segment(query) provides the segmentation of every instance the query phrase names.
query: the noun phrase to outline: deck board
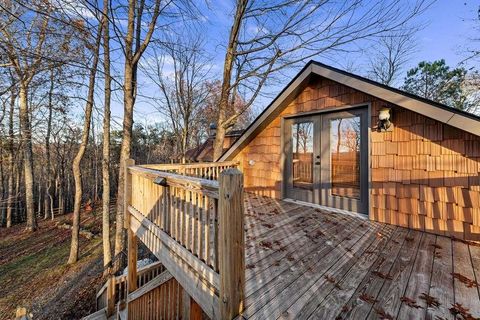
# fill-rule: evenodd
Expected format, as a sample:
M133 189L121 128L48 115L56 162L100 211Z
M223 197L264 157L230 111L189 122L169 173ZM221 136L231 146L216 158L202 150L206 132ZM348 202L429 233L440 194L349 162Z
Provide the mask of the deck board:
M244 313L238 318L251 319L379 319L383 316L398 319L453 319L449 309L456 301L468 307L473 317L480 317L480 301L479 288L474 285L470 288L458 278L454 278L454 271L476 282L480 276L480 247L449 238L370 221L355 217L304 206L294 203L247 194L245 203L246 209L246 266L246 297ZM438 300L439 305L428 307L423 297L428 294ZM376 302L367 302L369 296ZM406 296L413 301L405 300Z
M320 302L335 288L342 288L339 282L343 277L360 258L364 255L366 250L375 250L378 244L382 242L382 237L378 237L375 233L367 231L360 241L355 242L350 248L346 248L343 254L337 262L322 275L315 283L302 291L302 296L291 304L288 310L282 313L281 318L286 319L306 318L313 313ZM379 226L379 231L381 232L385 229ZM302 288L303 284L299 283L299 287Z
M378 301L374 303L367 318L370 319L375 319L382 315L385 317L393 317L397 314L402 302L401 299L406 289L417 254L420 243L425 234L417 231L411 231L409 237L406 237L403 245L389 273L389 278L385 279L381 290L377 298Z
M429 291L433 261L433 254L436 237L435 235L425 233L418 249L417 255L407 286L403 295L404 298L396 318L403 319L421 319L425 317L426 302L422 299L420 299L421 294Z
M452 243L454 264L453 265L454 279L455 303L467 309L473 315L480 315L480 302L477 288L474 284L475 278L469 247L462 242L458 241L453 241Z
M246 303L247 306L245 314L247 317L253 314L267 303L278 301L270 298L276 296L285 288L298 277L316 265L321 264L329 265L325 260L334 249L347 238L357 240L364 234L356 231L357 237L352 236L356 228L351 226L342 233L332 233L329 237L322 236L311 241L318 245L310 247L311 251L304 251L296 252L292 262L287 259L279 261L272 261L272 265L262 273L258 274L246 284L247 300L253 300L252 304ZM268 290L263 289L268 288Z
M442 236L437 236L435 246L433 252L434 257L433 260L430 289L427 296L434 298L438 305L429 305L426 312L426 319L435 320L439 318L449 319L453 319L453 318L448 309L454 302L453 278L450 276L453 271L452 262L452 244L450 239Z
M295 279L284 289L281 285L276 293L276 299L269 302L258 311L252 319L264 319L268 317L275 318L279 317L283 312L284 307L290 305L302 295L303 291L314 285L318 286L325 281L324 277L329 273L335 273L331 270L342 264L342 258L348 260L351 256L350 251L355 251L352 249L358 249L363 243L373 239L366 232L360 233L353 233L345 238L335 247L326 254L320 254L321 259L317 262L314 255L313 259L308 258L303 260L304 264L313 263L306 268L305 272ZM294 277L299 273L295 273Z

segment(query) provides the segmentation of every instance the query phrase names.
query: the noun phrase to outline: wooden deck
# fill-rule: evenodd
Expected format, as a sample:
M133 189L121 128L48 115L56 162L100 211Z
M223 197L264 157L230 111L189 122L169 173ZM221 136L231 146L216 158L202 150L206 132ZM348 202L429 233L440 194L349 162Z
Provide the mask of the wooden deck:
M246 302L242 317L248 319L455 319L453 312L459 312L459 319L472 319L480 317L480 304L478 279L480 283L480 245L456 240L450 238L369 221L360 218L325 211L288 202L246 194Z

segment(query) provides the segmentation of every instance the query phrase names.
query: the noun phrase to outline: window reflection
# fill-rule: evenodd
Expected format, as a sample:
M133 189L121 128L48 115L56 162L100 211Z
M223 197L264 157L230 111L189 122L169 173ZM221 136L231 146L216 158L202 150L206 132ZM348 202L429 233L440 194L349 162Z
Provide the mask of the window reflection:
M293 159L292 163L293 181L293 186L299 188L312 189L313 175L312 169L313 165L313 122L304 122L302 123L296 123L292 125L292 139Z
M330 147L332 195L360 199L360 117L353 117L351 118L345 118L330 120Z

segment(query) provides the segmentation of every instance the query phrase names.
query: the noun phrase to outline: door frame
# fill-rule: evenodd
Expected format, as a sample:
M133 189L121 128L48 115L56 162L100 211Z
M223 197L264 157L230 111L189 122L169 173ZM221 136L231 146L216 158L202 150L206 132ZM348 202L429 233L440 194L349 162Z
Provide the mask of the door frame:
M363 108L359 109L353 109L323 114L322 118L321 149L326 151L321 154L321 186L320 188L322 205L333 207L343 210L351 211L365 214L368 213L368 164L368 144L364 140L368 139L368 110ZM360 186L360 198L356 199L347 197L333 195L332 192L331 169L332 170L330 153L331 151L330 138L331 132L330 121L339 118L346 119L359 116L362 124L360 131L360 166L359 170Z
M319 145L313 142L312 149L312 189L307 189L295 188L292 179L293 175L291 166L287 165L284 166L285 170L283 177L283 182L282 184L285 191L285 198L290 194L296 199L307 202L318 203L318 189L319 187L318 182L320 177L318 172L316 169L315 160L320 161L319 159L315 159L315 155L319 153ZM316 142L320 137L321 133L319 129L321 125L320 120L316 115L308 115L306 116L300 116L287 119L284 119L287 125L283 126L282 135L284 143L285 161L286 164L291 163L293 159L293 154L289 151L292 149L291 142L292 142L291 135L291 128L293 124L297 124L311 122L313 126L312 139ZM288 140L284 138L288 136Z
M371 141L371 102L358 103L360 104L347 105L339 107L330 107L319 110L314 110L300 113L281 116L280 141L281 146L280 167L282 173L281 194L282 199L288 199L287 186L287 182L289 178L290 180L288 168L288 154L290 150L285 138L286 123L289 119L313 116L325 114L364 108L367 110L366 137L366 147L363 152L366 152L367 164L366 176L367 180L363 187L365 189L366 199L365 212L359 213L341 209L331 208L337 211L342 212L342 211L363 217L369 216L371 211L370 209L371 195ZM312 202L311 205L317 207L322 206ZM305 204L309 204L306 201Z

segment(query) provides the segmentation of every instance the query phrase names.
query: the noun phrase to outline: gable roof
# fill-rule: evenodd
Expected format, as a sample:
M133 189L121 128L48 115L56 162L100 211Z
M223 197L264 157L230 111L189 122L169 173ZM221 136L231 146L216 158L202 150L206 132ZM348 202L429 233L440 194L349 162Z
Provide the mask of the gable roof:
M306 86L312 75L317 75L322 77L342 84L370 95L433 119L476 135L480 137L480 117L470 113L441 104L392 87L387 86L377 82L330 66L314 61L310 61L290 82L255 120L250 125L236 142L225 151L218 161L230 160L259 133L263 129L262 125L268 123L280 114L281 110L297 96Z

